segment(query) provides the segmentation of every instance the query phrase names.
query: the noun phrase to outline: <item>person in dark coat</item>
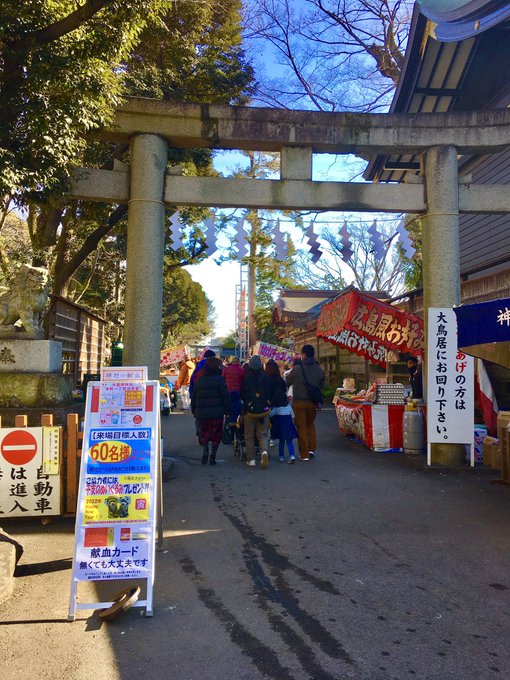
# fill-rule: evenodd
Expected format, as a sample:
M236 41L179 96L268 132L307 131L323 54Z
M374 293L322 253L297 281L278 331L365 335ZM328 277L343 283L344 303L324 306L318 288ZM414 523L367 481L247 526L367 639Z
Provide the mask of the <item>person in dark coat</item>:
M267 450L268 440L269 415L271 400L273 394L269 380L262 370L262 363L260 355L255 355L250 358L248 366L248 373L244 379L241 394L244 411L244 432L247 460L246 464L250 467L256 467L255 454L255 438L257 439L261 453L260 467L265 470L269 463L269 455Z
M191 411L199 423L198 431L199 443L203 447L202 464L216 465L216 454L221 440L224 422L224 416L230 413L230 399L224 379L221 374L221 360L215 357L209 357L204 364L204 373L197 381L194 387L191 399ZM209 442L211 442L211 450L209 454Z
M204 373L205 368L205 364L208 358L215 357L214 351L209 349L205 351L203 357L197 364L190 378L189 387L189 396L191 397L195 385L198 380Z
M412 356L406 362L409 375L413 398L419 399L423 399L423 383L422 366L416 357Z
M287 391L285 380L281 376L279 368L276 362L270 359L267 363L265 367L265 374L269 380L271 384L271 388L273 395L278 390Z

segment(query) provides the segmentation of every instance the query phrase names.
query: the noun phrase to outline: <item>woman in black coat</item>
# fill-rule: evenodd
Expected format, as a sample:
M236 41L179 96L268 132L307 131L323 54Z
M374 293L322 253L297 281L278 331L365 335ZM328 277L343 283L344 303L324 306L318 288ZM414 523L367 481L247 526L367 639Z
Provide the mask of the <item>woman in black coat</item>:
M204 374L199 378L194 387L191 399L191 409L193 414L199 422L199 442L203 447L202 464L207 464L208 460L210 465L216 465L216 454L222 435L224 420L224 416L229 414L230 408L230 399L224 379L221 374L221 361L216 357L209 357L205 363L204 368ZM211 444L211 451L209 456L209 440Z

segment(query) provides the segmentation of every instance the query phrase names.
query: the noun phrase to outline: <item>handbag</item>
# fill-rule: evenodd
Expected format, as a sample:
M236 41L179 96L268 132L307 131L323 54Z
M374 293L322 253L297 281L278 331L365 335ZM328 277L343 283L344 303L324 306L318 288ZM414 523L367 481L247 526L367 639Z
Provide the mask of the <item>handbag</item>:
M311 384L307 381L304 369L302 362L300 365L303 376L303 378L307 392L310 401L316 405L323 404L323 396L320 387Z
M222 436L221 440L224 445L232 445L233 441L233 437L232 432L229 425L227 421L227 419L225 419L223 427Z

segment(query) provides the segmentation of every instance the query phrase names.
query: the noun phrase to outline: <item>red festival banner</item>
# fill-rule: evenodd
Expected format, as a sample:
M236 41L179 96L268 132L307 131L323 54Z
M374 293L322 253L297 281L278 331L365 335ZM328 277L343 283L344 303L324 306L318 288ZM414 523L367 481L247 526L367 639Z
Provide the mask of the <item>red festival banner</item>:
M420 318L378 300L355 289L350 289L322 307L318 321L317 336L366 358L382 367L386 367L386 349L414 355L424 355L424 324Z

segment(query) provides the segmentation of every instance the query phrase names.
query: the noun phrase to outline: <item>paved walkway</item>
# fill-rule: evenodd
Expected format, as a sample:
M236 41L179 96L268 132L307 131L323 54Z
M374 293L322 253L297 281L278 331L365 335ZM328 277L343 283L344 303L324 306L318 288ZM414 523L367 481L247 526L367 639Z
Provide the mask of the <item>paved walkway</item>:
M224 447L220 449L218 466L202 466L190 414L176 414L164 419L165 450L175 458L174 478L165 485L165 546L158 556L154 618L146 619L135 608L108 625L85 612L72 624L66 622L72 548L72 522L62 519L45 528L36 522L12 522L5 528L26 546L13 598L0 607L0 671L1 680L81 678L203 680L318 680L352 678L363 680L443 679L473 680L510 677L510 488L490 484L494 474L478 472L445 473L416 470L399 454L376 454L340 435L332 410L319 414L319 448L316 460L283 465L272 457L268 470L247 468Z

